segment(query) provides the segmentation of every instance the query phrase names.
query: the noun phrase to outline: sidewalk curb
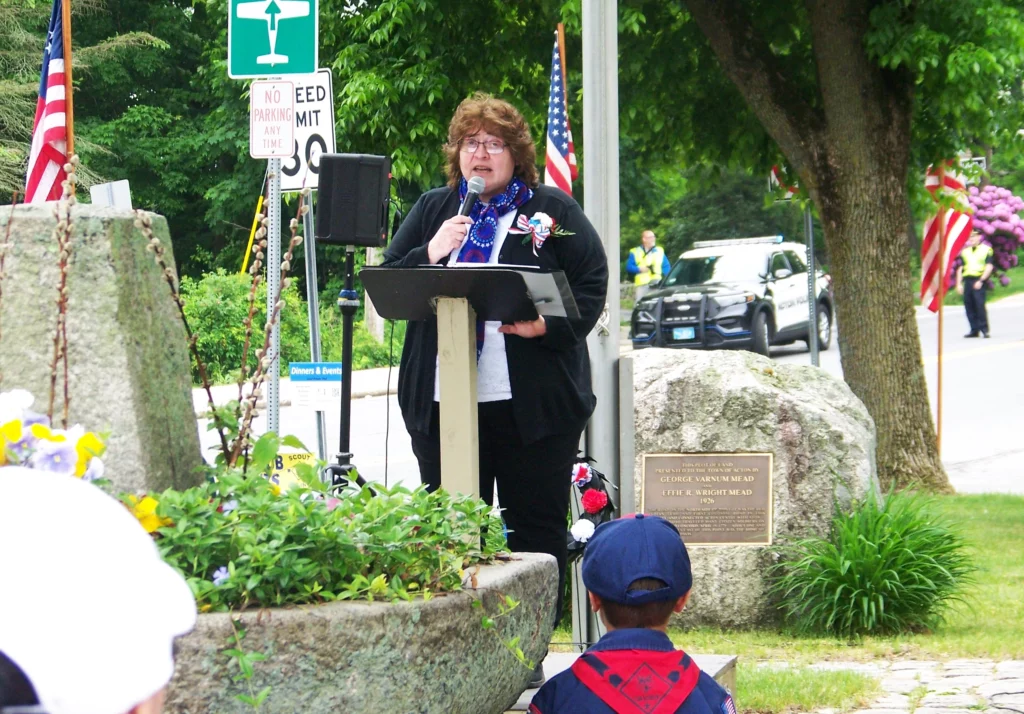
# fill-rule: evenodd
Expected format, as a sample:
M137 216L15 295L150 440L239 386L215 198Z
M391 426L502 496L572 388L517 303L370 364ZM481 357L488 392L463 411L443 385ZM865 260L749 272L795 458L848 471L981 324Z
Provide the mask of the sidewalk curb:
M389 390L382 388L369 389L351 394L353 399L359 399L371 397L379 397L389 394ZM196 419L208 419L210 416L209 412L205 410L195 410ZM283 399L279 401L279 407L292 407L292 399ZM257 410L262 410L266 409L266 401L262 399L257 401L256 406ZM397 395L396 389L392 388L389 395Z

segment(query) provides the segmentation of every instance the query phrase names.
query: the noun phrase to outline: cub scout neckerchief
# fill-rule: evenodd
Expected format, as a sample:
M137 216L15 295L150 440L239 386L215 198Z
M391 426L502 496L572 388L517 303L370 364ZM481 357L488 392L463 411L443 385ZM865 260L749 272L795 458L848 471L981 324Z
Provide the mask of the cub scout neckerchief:
M674 714L697 685L700 670L687 654L678 650L663 652L644 650L606 650L582 654L572 666L572 672L584 685L618 714Z

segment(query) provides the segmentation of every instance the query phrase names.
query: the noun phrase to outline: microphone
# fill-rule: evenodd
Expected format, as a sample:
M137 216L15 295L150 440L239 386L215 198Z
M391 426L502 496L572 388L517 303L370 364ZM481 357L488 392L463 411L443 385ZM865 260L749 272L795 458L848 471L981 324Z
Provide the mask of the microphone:
M469 216L480 195L485 188L485 183L483 179L479 177L474 177L468 180L466 197L459 211L459 215L464 216Z

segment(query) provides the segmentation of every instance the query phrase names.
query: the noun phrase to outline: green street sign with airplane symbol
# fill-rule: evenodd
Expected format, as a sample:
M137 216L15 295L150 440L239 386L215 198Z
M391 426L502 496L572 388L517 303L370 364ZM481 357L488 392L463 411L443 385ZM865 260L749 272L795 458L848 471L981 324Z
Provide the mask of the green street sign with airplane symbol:
M230 78L252 78L275 77L296 74L311 74L317 71L318 57L318 0L229 0L228 39L228 73Z

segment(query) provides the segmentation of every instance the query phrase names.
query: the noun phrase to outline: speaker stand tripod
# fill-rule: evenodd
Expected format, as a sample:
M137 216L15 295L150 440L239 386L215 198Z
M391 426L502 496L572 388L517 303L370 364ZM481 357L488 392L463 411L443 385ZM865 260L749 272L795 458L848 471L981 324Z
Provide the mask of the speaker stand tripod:
M350 450L352 356L353 348L354 316L360 305L358 294L354 287L354 246L346 246L344 283L337 302L343 317L342 326L342 375L340 417L339 447L335 463L327 465L324 470L324 480L329 482L334 489L341 489L353 482L360 487L366 486L367 482L359 475L357 467L352 463L353 455Z

